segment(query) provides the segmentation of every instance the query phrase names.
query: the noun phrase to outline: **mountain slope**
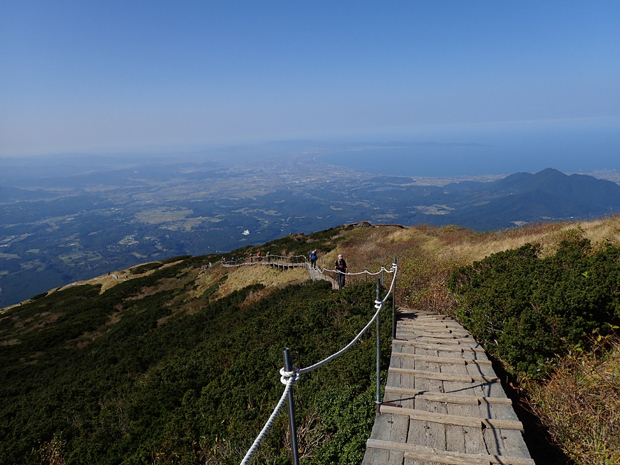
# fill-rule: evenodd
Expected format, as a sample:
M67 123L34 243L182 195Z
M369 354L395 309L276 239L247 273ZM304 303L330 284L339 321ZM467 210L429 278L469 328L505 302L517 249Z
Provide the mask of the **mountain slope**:
M549 168L535 174L523 173L513 174L501 180L493 182L489 188L493 193L507 195L539 191L556 198L559 206L561 204L563 209L567 209L570 205L574 204L572 211L574 216L585 215L597 216L620 208L620 186L612 182L598 179L590 176L573 174L569 176L553 169ZM553 216L559 216L556 212Z
M207 298L188 298L200 260L186 259L142 278L122 282L100 294L99 286L86 285L69 287L16 309L0 320L0 332L4 343L0 348L2 383L0 390L1 463L39 462L47 449L55 444L66 463L143 463L156 457L165 462L172 457L182 457L183 463L238 463L283 391L278 374L284 346L298 350L304 361L317 361L338 350L351 339L373 312L373 285L336 294L325 281L266 291L262 285L248 286L214 302ZM301 437L301 444L313 442L324 433L332 440L313 452L329 461L336 445L340 458L348 446L352 454L349 463L358 462L374 416L371 379L373 368L374 340L366 338L356 349L316 375L307 375L296 393L302 403L297 413L312 422L313 431ZM281 460L288 454L282 442L287 424L282 416L258 456L263 461ZM339 428L330 416L330 409L345 407L352 410L345 422L357 425L354 430Z
M488 230L511 227L517 224L541 221L559 221L577 219L590 219L607 214L614 214L620 211L620 186L612 182L583 175L566 175L556 170L549 168L535 174L527 173L517 173L490 183L479 183L468 182L448 185L445 189L447 193L456 194L460 197L462 206L444 217L441 224L453 223L476 229Z
M42 463L53 451L66 463L238 463L283 391L278 376L284 346L300 352L294 363L305 367L340 349L363 326L374 310L374 276L367 284L335 292L325 283L300 282L299 274L280 272L280 280L259 266L232 268L219 267L220 256L182 257L150 263L89 282L62 288L0 313L0 436L0 463ZM398 304L433 311L454 312L459 304L445 286L449 275L459 266L471 264L504 250L516 249L534 241L540 245L541 258L554 256L561 241L589 238L597 250L609 243L620 244L620 217L613 217L598 221L564 224L550 223L484 234L452 226L446 228L351 225L308 235L292 235L264 245L240 249L227 255L241 257L258 251L296 255L318 248L320 265L330 267L337 253L344 253L351 271L376 270L397 258L399 265L396 293ZM301 434L300 444L311 463L359 463L374 416L374 339L369 335L336 362L306 376L295 387ZM256 461L270 463L286 460L286 416L279 416ZM590 283L588 271L561 267L573 279ZM382 335L382 363L387 363L390 352L388 334ZM514 260L501 260L499 267L481 267L501 275ZM384 329L390 327L389 312L384 315ZM556 298L571 294L556 292Z

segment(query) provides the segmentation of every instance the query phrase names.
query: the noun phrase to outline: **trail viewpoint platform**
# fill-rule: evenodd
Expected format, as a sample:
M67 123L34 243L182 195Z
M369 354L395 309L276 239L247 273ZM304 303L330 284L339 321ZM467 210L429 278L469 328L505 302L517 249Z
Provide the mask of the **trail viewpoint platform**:
M383 403L379 406L371 437L368 441L363 465L478 465L483 464L534 465L522 435L523 428L484 351L461 325L445 316L400 308L396 337L392 345L392 353Z

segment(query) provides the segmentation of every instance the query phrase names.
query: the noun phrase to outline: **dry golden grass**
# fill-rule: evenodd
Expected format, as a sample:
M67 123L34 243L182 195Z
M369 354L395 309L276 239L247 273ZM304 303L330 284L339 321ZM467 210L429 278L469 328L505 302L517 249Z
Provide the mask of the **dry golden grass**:
M197 298L203 295L206 290L217 283L224 275L226 275L229 269L215 265L217 266L200 271L197 277L196 276L194 289L190 290L188 296L190 298Z
M528 243L540 243L544 255L552 254L563 239L576 236L590 239L595 247L608 243L620 243L620 216L616 215L589 222L538 223L507 230L479 233L456 226L435 227L426 225L419 225L411 227L377 226L344 230L341 235L339 248L319 257L319 266L332 270L338 253L343 253L351 273L365 270L376 271L383 266L388 268L396 256L399 266L398 290L395 296L399 305L414 307L420 309L452 314L457 303L446 287L446 282L452 270L499 252L520 247Z
M440 258L453 258L466 263L481 260L494 253L517 248L529 243L540 243L544 254L553 253L561 240L565 239L573 230L584 238L590 239L594 246L607 242L620 243L620 216L617 215L589 222L553 223L545 223L529 225L521 228L466 236L446 248L445 240L440 240L438 246Z
M149 270L144 273L138 274L133 274L131 270L144 264L137 265L126 270L118 271L114 271L104 275L87 280L79 281L59 288L58 290L62 290L75 285L89 284L96 285L100 284L101 286L100 295L121 282L125 281L150 275L157 271L177 264L179 262L170 262L172 263L167 263L156 269ZM55 292L53 289L50 293Z
M266 266L255 265L253 266L242 266L235 268L227 268L228 272L228 278L220 287L216 294L216 298L221 298L226 296L237 290L243 289L244 287L255 284L261 284L268 288L275 288L289 284L303 282L309 278L306 269L302 267L281 271L275 268Z
M534 412L542 419L555 441L576 463L587 465L620 463L620 339L616 338L599 343L592 352L570 357L560 361L553 375L547 380L529 386L530 402Z

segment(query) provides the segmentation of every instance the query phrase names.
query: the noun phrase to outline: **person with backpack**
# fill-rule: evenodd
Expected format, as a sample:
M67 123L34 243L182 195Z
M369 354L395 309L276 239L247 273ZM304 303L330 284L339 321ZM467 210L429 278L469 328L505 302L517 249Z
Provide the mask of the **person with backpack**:
M335 268L337 272L337 281L339 289L343 288L345 284L345 280L346 274L348 270L347 266L342 254L339 254L337 259L335 262Z
M311 267L314 269L316 269L316 263L317 257L316 250L313 250L310 254Z

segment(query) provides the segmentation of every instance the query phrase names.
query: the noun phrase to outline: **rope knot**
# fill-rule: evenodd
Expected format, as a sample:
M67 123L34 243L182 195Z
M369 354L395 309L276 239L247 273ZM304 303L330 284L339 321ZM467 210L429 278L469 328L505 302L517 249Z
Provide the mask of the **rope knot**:
M285 371L284 367L280 369L280 373L281 377L280 379L281 383L285 385L288 384L288 379L292 378L293 379L292 384L296 384L300 377L299 370L297 367L293 366L293 371Z
M375 309L378 310L383 306L383 301L377 300L375 300Z

